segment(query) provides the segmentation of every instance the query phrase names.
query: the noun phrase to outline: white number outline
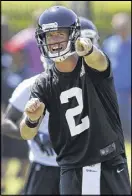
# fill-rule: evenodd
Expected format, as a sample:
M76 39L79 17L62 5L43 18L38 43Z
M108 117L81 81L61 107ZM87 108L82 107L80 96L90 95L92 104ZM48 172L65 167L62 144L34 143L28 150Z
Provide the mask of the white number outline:
M67 103L69 102L69 98L76 97L78 104L79 105L73 108L68 109L65 114L66 119L70 130L71 136L73 136L77 135L81 133L90 127L90 123L89 118L90 117L86 116L83 118L81 120L82 124L81 122L80 124L76 126L75 123L74 116L81 114L84 106L83 106L82 89L78 87L74 87L72 88L62 92L60 96L61 105L62 104Z

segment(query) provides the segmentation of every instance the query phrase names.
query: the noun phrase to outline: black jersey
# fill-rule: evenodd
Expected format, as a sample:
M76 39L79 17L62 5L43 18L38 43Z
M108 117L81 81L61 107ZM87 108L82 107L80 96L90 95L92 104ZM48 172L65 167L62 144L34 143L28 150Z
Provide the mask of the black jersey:
M31 97L37 97L45 104L47 109L49 112L49 132L53 147L57 155L57 161L60 166L72 168L73 167L82 167L104 161L110 159L124 151L124 140L119 116L117 100L109 61L109 65L106 71L100 72L91 68L85 63L83 58L79 58L76 68L71 73L63 73L58 71L54 65L48 74L42 73L33 86L31 92Z

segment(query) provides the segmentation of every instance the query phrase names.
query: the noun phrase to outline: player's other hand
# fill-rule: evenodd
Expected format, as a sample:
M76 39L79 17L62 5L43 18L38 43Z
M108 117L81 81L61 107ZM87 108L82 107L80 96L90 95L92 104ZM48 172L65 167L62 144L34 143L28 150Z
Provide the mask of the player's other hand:
M90 39L88 38L79 37L76 41L75 44L75 49L78 55L81 56L85 56L92 48L92 43Z
M30 99L27 103L25 107L25 110L24 110L26 114L29 118L30 119L33 121L35 121L39 119L43 114L44 109L45 107L44 103L40 102L38 98L34 98Z

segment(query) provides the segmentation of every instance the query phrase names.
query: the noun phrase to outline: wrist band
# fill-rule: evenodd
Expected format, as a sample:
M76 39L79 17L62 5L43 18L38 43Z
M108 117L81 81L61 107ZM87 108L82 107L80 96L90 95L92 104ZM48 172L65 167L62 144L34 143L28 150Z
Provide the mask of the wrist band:
M39 123L40 117L38 120L34 121L33 121L27 117L26 116L25 123L29 128L33 128L37 127L37 126Z
M89 52L85 55L84 56L84 57L90 55L93 51L93 44L92 47Z

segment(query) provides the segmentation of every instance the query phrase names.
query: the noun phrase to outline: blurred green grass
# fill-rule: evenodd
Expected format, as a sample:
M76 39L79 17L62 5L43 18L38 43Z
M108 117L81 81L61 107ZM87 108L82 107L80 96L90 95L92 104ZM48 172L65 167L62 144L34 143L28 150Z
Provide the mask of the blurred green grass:
M6 12L11 10L12 11L19 12L19 11L23 12L25 10L33 10L39 8L43 8L45 9L53 5L57 4L57 1L1 1L2 11L2 12ZM127 11L131 11L131 1L106 1L104 4L104 1L91 1L92 6L95 12L100 12L100 10L105 10L107 12L117 12L122 10ZM58 3L58 5L59 4L64 5L68 7L70 6L71 1L62 1Z
M1 194L7 195L16 194L20 194L21 191L23 186L24 186L25 178L26 177L21 177L18 175L20 172L20 171L23 167L21 160L20 160L13 158L9 160L7 169L6 170L4 179L2 179L2 186L6 187L5 188L4 192ZM128 164L130 179L131 181L131 144L129 143L127 143L125 144L126 148L126 152L127 156ZM27 165L27 169L28 167L30 165Z
M123 11L131 12L131 1L104 1L106 2L102 1L92 1L93 9L96 13L99 12L104 11L108 13L114 13L118 12Z
M131 154L131 143L125 143L126 151L127 158L129 171L130 179L131 181L131 157L132 159Z
M51 6L59 4L60 6L60 4L70 8L71 6L71 1L23 1L2 1L1 4L2 10L1 8L2 13L8 16L9 19L10 17L9 23L10 27L15 31L15 30L19 30L24 28L31 24L31 16L32 12L40 8L44 10ZM97 26L97 28L105 30L105 32L111 33L111 26L110 24L112 15L117 12L124 11L131 13L131 1L105 1L107 2L99 1L91 1L92 16L93 20ZM81 6L81 1L79 1L77 6Z

